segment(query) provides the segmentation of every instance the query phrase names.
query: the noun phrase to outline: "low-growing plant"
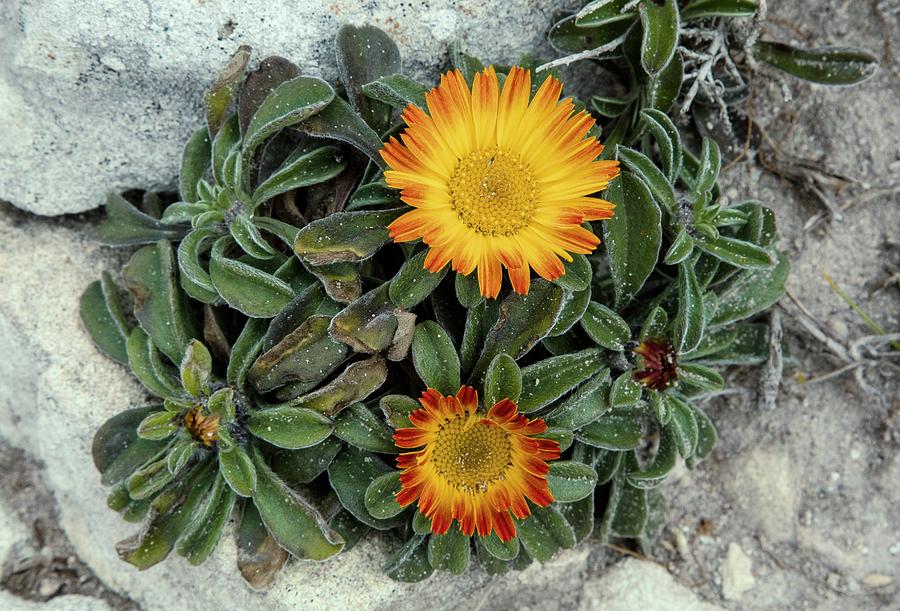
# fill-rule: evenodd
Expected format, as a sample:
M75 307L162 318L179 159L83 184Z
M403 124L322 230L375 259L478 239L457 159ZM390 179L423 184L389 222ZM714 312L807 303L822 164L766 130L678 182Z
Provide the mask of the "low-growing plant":
M593 0L585 4L581 10L558 21L549 32L549 43L566 56L539 67L545 69L582 60L594 61L612 81L610 88L590 100L598 115L612 119L606 142L629 144L643 135L642 111L654 109L679 117L691 115L693 124L704 136L723 131L733 140L730 108L747 98L752 78L777 76L778 71L815 83L837 86L853 85L870 77L877 71L878 59L865 50L845 47L802 48L761 38L767 15L767 0ZM713 131L706 124L721 124L723 129ZM727 145L724 136L718 144ZM763 66L778 70L766 71Z
M335 42L343 89L304 75L288 60L270 56L248 73L249 50L242 48L205 95L207 123L190 137L184 151L178 194L110 195L97 238L110 245L138 247L120 273L131 305L107 272L81 298L81 319L99 349L132 370L154 399L109 418L94 437L93 455L104 484L112 487L108 504L142 529L117 547L123 559L144 570L174 550L195 564L207 559L235 514L238 568L251 587L266 588L290 556L319 561L351 547L371 530L388 531L398 542L384 569L394 580L418 581L441 569L461 574L474 558L492 575L543 561L585 539L632 541L646 549L665 519L660 486L680 459L692 468L713 450L717 431L697 400L724 388L723 368L759 364L769 356L769 327L755 319L782 295L789 265L778 248L774 214L758 201L724 204L719 193L720 150L707 138L696 156L683 146L677 127L660 108L640 108L617 141L635 144L600 147L593 119L576 99L559 99L562 85L550 70L533 77L530 60L517 67L485 66L455 46L450 52L454 67L431 91L401 73L399 51L387 35L376 28L345 26Z

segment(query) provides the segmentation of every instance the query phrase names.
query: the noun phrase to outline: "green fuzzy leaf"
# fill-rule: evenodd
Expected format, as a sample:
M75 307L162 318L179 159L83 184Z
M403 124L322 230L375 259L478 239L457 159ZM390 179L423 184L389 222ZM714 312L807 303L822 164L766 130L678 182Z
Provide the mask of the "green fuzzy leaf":
M681 12L681 16L683 21L715 17L750 17L755 15L758 8L758 2L755 0L692 0Z
M618 20L605 23L596 27L579 27L576 23L576 16L572 15L563 19L555 24L550 30L548 37L550 44L557 50L563 53L576 53L600 47L609 48L611 51L623 41L631 25L630 20Z
M334 433L336 437L361 449L379 453L394 454L399 452L393 441L393 432L382 420L378 418L363 403L354 403L341 412L335 419Z
M678 311L674 322L675 344L675 349L677 353L689 352L698 346L703 337L705 323L704 318L702 294L692 265L684 261L679 266L677 286L678 286Z
M464 573L470 562L470 544L469 537L463 535L458 528L452 526L445 535L432 534L429 540L427 551L427 557L430 565L436 570L446 570L456 575Z
M272 453L270 459L270 465L274 472L290 486L309 483L325 472L344 444L333 436L326 439L317 445L297 450L279 450Z
M712 190L716 183L721 167L721 154L717 143L710 138L704 137L693 187L695 192L702 193Z
M91 452L94 463L98 471L102 474L101 483L106 486L117 484L155 457L167 446L165 442L140 439L137 435L137 428L144 419L151 414L159 412L159 405L125 410L108 419L95 433L92 441Z
M367 184L361 185L353 194L344 208L345 212L353 211L364 208L375 207L386 207L395 208L402 205L400 198L400 192L387 186L383 181L378 181Z
M159 221L165 224L179 224L192 223L194 217L202 214L210 210L208 203L198 203L192 204L184 202L177 202L166 207Z
M215 180L218 185L235 189L241 185L229 184L225 179L225 163L229 156L236 153L240 143L240 128L238 115L234 114L226 120L216 134L212 144L212 167Z
M680 134L677 128L670 118L663 112L657 109L644 108L640 114L642 121L653 135L659 148L664 172L669 181L673 182L680 175L683 159L683 151Z
M191 522L198 508L206 495L212 480L210 463L197 468L186 478L153 502L148 519L140 533L117 543L116 549L120 558L141 570L146 569L164 560L175 546L176 542Z
M412 344L412 359L417 373L428 388L433 388L445 395L455 394L460 388L460 362L455 348L448 334L440 325L433 321L426 321L417 325L414 334Z
M390 578L400 582L413 583L425 580L432 575L433 569L428 561L426 537L420 534L412 537L394 554L390 557L383 570Z
M333 89L324 81L314 77L300 76L282 83L269 93L253 116L244 134L243 143L243 160L245 168L250 168L250 162L257 147L268 138L286 127L296 124L322 111L335 97Z
M487 551L482 543L481 538L475 538L476 550L476 557L479 565L489 576L504 575L511 569L511 563L500 560L495 557Z
M476 540L490 555L499 560L510 561L514 559L519 555L520 545L518 538L514 537L504 543L495 532L491 532L488 536L484 537L478 536Z
M171 482L173 478L173 474L167 469L167 459L161 458L145 465L133 473L126 481L128 492L131 498L135 500L147 499L153 496Z
M574 254L572 263L564 262L564 273L552 282L569 291L582 291L589 288L593 274L591 266L586 256L579 254Z
M179 193L182 201L189 203L196 203L199 198L197 185L209 167L212 153L210 135L208 128L204 126L193 133L183 149L179 185Z
M401 214L402 210L394 209L383 211L363 211L336 213L312 222L299 231L293 250L303 262L313 265L323 265L340 262L360 262L369 258L383 246L391 240L386 227Z
M584 498L578 501L571 503L562 503L558 505L559 510L568 523L572 526L575 533L577 542L585 541L593 532L595 519L594 516L594 493L592 492Z
M544 418L549 426L575 430L591 423L609 410L609 394L611 385L609 369L604 367L588 381L581 386L558 407Z
M330 435L334 427L330 419L317 412L307 409L288 407L275 407L254 412L250 416L248 424L249 429L252 434L278 447L289 449L297 449L310 447L318 444Z
M205 303L214 304L221 303L221 299L213 284L209 274L201 262L202 255L210 249L214 240L221 236L223 231L218 227L202 227L191 231L179 244L177 254L181 285L185 292L193 298Z
M559 550L575 546L576 538L574 530L554 505L543 508L539 507L534 508L531 516L522 521L518 521L517 530L517 536L528 555L539 562L548 562Z
M395 496L401 490L400 471L392 471L378 477L367 487L364 500L366 508L375 519L385 519L392 518L404 510L397 502Z
M523 386L522 372L514 360L508 354L500 353L492 360L485 373L483 399L485 406L492 407L502 400L507 398L518 405L522 392Z
M694 454L688 464L691 468L699 460L706 458L714 449L717 442L718 435L715 427L709 417L701 410L692 404L693 414L698 426L698 439L696 448Z
M425 108L425 93L429 90L425 86L402 74L391 74L365 84L362 88L362 92L370 98L380 101L393 107L402 109L411 104L421 108Z
M769 330L768 325L759 323L739 323L731 327L719 328L706 334L704 340L696 351L681 356L682 364L688 360L695 360L708 366L722 366L737 365L752 366L759 365L767 360L769 353Z
M604 235L615 294L616 308L623 306L639 291L657 263L661 239L661 212L646 186L637 178L626 172L612 182L607 191L607 198L617 206L615 216L604 222Z
M649 158L639 151L620 145L617 147L618 157L630 171L644 182L657 202L671 213L675 213L677 202L673 186L666 177Z
M232 514L236 499L236 495L225 482L221 474L218 474L209 493L203 503L198 509L197 514L182 536L178 543L177 552L187 559L189 563L196 566L202 564L216 547Z
M193 438L179 440L171 449L167 457L167 468L172 475L177 475L185 467L194 455L198 444Z
M134 314L143 330L149 335L155 345L174 362L178 364L189 341L198 335L186 300L178 287L175 274L177 269L174 259L171 245L164 239L154 245L143 247L134 254L123 269L123 277L134 299Z
M258 480L258 474L251 458L245 450L239 446L235 446L228 450L219 449L218 455L220 472L234 492L243 497L252 497L256 491Z
M378 166L384 168L385 164L379 153L383 144L379 136L343 99L336 97L323 110L299 124L296 128L315 138L325 138L344 142L356 148L367 156Z
M641 341L648 339L657 339L665 336L665 329L668 323L668 316L665 310L658 306L654 306L648 314L642 326L640 336Z
M411 341L411 337L405 337L404 333L410 333L414 330L408 323L414 321L414 317L395 307L389 297L389 283L384 283L351 303L333 318L330 328L330 332L333 338L350 346L354 351L366 354L375 354L388 348L404 339Z
M388 127L392 109L389 105L364 95L364 85L378 79L401 71L401 60L400 53L395 43L387 33L371 25L357 26L345 23L339 30L335 40L336 57L341 81L346 89L348 97L353 107L369 125L380 133Z
M684 63L680 53L677 49L672 59L664 69L650 78L650 82L645 87L645 93L646 105L664 112L668 112L680 93L684 77Z
M291 156L253 192L254 208L272 199L278 195L301 188L325 182L339 175L347 166L346 156L336 146L324 146L297 156Z
M403 395L386 395L380 399L379 404L386 420L388 424L395 428L408 428L412 426L409 420L409 414L421 407L418 401L410 397Z
M209 380L212 368L212 357L204 344L195 339L189 342L183 356L180 366L180 375L183 387L190 395L197 397L207 394Z
M615 118L621 116L625 111L629 109L634 101L634 98L623 99L599 96L592 96L591 100L591 104L600 115L609 118Z
M637 488L650 489L661 484L670 471L675 467L677 455L675 436L670 428L662 428L659 446L652 462L644 469L628 472L625 476L628 483Z
M550 464L550 471L547 478L550 489L555 501L559 503L575 502L584 498L591 494L597 482L597 474L592 467L579 462L567 461L555 461Z
M406 260L394 277L390 280L389 293L392 302L399 307L409 310L416 306L429 296L434 289L438 286L448 270L448 265L434 274L423 265L429 251L425 250Z
M718 296L719 300L715 315L710 322L711 325L722 325L747 318L768 308L780 299L784 292L785 283L790 268L790 264L785 254L778 252L776 256L776 264L769 269L746 270L736 275Z
M627 450L635 448L640 444L641 436L641 425L637 418L631 415L622 415L614 412L605 414L589 424L576 431L575 436L577 440L591 446L611 450Z
M344 546L344 539L329 526L324 518L308 501L278 478L265 463L261 453L254 449L253 462L259 477L253 501L259 511L262 520L276 541L298 559L305 560L324 560L340 552Z
M581 320L581 326L592 340L599 345L607 349L619 351L623 350L631 335L630 327L621 317L609 308L592 300L588 305L584 316Z
M505 353L516 359L521 358L552 329L561 308L564 291L558 286L543 280L536 280L532 284L528 295L512 294L501 302L499 318L487 333L482 353L471 374L471 380L476 381L481 380L487 367L497 354Z
M142 439L158 441L170 437L178 428L178 423L175 421L176 415L167 411L162 411L149 414L139 425L137 429L138 436Z
M413 531L417 534L424 535L432 533L432 521L416 509L413 513L412 525Z
M363 400L378 389L385 382L387 375L387 369L384 359L377 355L368 359L351 363L345 370L329 383L308 394L299 397L289 402L291 406L312 409L328 416L333 417L350 404Z
M678 44L680 21L678 6L676 0L665 0L661 6L650 0L645 0L639 4L640 17L643 28L641 47L641 64L645 72L650 75L656 75L666 67L672 59Z
M630 4L630 0L593 0L585 5L575 16L575 25L580 28L600 27L612 23L623 21L631 23L638 17L637 11L631 10L623 10Z
M306 320L258 358L249 370L248 379L259 392L266 393L290 383L301 382L309 384L317 384L333 372L346 358L349 351L347 346L332 339L328 332L331 318L327 316L314 315Z
M632 372L627 371L615 379L611 387L609 401L612 408L630 407L636 404L640 400L642 392L642 386L634 380Z
M253 224L249 217L244 214L237 214L228 225L229 232L237 245L248 255L256 259L263 260L271 259L277 254L273 248L265 239L260 232Z
M591 289L589 285L585 290L573 292L571 291L566 291L563 296L563 304L556 321L551 329L548 333L548 337L557 337L562 336L568 333L574 325L578 323L584 316L591 298Z
M287 560L289 553L278 544L263 522L256 507L253 503L243 503L236 535L237 561L238 568L245 582L252 588L256 590L264 590L271 586L276 576Z
M528 366L522 369L522 392L517 409L522 413L531 413L551 403L601 370L603 366L600 350L590 348L576 353L551 357Z
M358 520L377 530L387 530L405 523L407 518L399 514L389 519L378 519L370 515L365 505L365 494L371 483L379 477L395 471L372 453L347 445L328 467L329 480L342 506Z
M745 241L725 236L720 236L714 239L698 236L697 245L705 252L727 263L743 268L768 268L772 266L773 258L765 249Z
M240 334L232 347L226 375L227 382L239 388L243 387L246 376L251 366L255 361L263 346L263 339L268 326L268 320L251 318L247 320Z
M682 227L681 227L667 252L664 258L665 265L676 265L686 260L692 254L694 246L694 240L688 232Z
M455 290L457 298L460 304L466 308L470 308L474 307L483 301L478 283L476 274L464 275L457 273L455 277Z
M215 137L224 122L234 93L243 76L249 60L251 51L249 46L241 45L224 68L220 72L215 81L204 94L204 101L208 130L210 136Z
M212 250L209 265L211 279L217 291L229 306L252 318L272 318L295 297L294 290L284 281L257 268L225 256L225 251L231 239L229 235L216 240Z
M614 508L611 503L607 511L614 509L614 514L610 526L612 531L623 537L637 537L642 534L646 526L649 513L647 491L633 486L624 478L617 478L613 484L614 491L609 496L618 496Z
M721 390L724 386L724 381L720 374L708 367L694 363L681 363L678 368L678 376L680 380L684 380L705 390L712 391Z
M598 475L598 485L602 485L611 481L618 472L624 463L624 457L627 451L599 450L601 449L588 448L594 451L596 458L594 461L594 467Z
M806 50L790 46L784 43L768 41L757 41L753 48L753 54L756 58L790 74L808 81L828 85L852 85L863 81L874 75L878 68L878 59L873 55L863 50L853 48L827 47Z
M693 408L685 400L668 393L663 396L672 415L672 419L666 428L671 431L678 453L687 460L694 453L699 437L699 429Z
M126 348L129 360L129 367L141 383L151 392L159 397L168 398L183 394L175 374L174 369L163 363L159 352L148 336L139 327L135 327L129 336Z
M126 343L130 329L123 315L116 286L108 272L103 272L100 280L91 283L85 290L81 296L79 304L79 312L82 323L96 346L103 352L115 360L123 364L128 364L128 356L126 350Z

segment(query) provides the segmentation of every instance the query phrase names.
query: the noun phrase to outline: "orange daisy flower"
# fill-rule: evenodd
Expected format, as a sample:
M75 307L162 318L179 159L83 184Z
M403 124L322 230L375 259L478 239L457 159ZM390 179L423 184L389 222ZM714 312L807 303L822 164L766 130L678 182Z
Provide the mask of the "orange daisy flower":
M532 437L548 429L542 419L529 420L517 412L516 405L508 399L501 400L485 414L477 414L478 394L472 387L463 386L455 396L444 396L434 389L425 390L420 400L424 408L412 412L409 418L415 427L398 429L393 436L399 448L425 448L401 454L397 458L402 488L396 495L397 502L404 507L418 499L418 509L432 521L432 533L445 534L454 519L458 520L462 533L470 537L476 530L482 538L495 531L502 541L508 541L517 533L510 513L521 520L531 514L527 499L543 508L554 501L547 482L549 467L546 461L560 458L560 449L557 441Z
M426 94L427 111L410 104L401 114L408 127L398 140L393 136L380 153L390 169L384 172L387 185L402 190L402 200L414 208L389 225L390 236L398 243L422 239L430 248L424 266L435 273L450 262L454 270L467 276L477 268L481 294L496 298L501 286L503 266L507 269L514 291L527 295L531 268L550 281L566 273L560 257L571 262L571 253L589 254L599 243L599 238L580 225L585 221L611 218L614 205L591 195L603 190L619 171L617 161L596 159L604 147L588 134L595 122L587 111L575 112L575 103L569 98L561 100L562 83L548 75L531 100L531 72L514 66L507 76L501 93L493 66L475 75L471 90L458 69L442 75L440 85Z

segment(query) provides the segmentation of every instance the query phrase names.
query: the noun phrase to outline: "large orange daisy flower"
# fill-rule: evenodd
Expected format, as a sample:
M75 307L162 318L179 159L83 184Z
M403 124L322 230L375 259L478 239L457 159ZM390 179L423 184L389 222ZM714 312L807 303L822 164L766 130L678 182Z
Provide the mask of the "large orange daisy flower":
M403 471L400 477L402 488L396 495L397 502L404 507L418 499L418 509L432 521L432 532L445 534L455 518L464 534L487 536L494 530L502 541L509 541L517 533L510 512L521 520L531 514L527 499L542 507L554 502L546 479L549 469L546 461L559 458L561 452L557 441L532 437L547 430L547 426L542 419L529 420L517 412L516 405L508 399L501 400L485 414L477 414L478 394L472 387L463 386L455 396L444 396L434 389L425 390L420 400L424 408L412 412L409 417L414 427L398 429L393 436L399 448L425 448L398 455L397 464Z
M497 75L491 66L474 76L471 91L458 69L441 76L441 84L426 94L427 111L410 104L401 115L408 126L399 141L392 137L380 153L390 169L384 172L387 185L402 190L402 200L414 208L389 225L390 235L397 243L421 239L430 247L424 266L435 273L451 262L453 269L467 276L477 268L481 294L496 298L502 284L502 266L507 268L514 291L527 295L531 268L550 281L566 273L561 258L571 262L571 253L590 254L600 240L581 225L585 221L611 218L614 205L591 195L603 190L618 173L618 161L596 159L604 147L588 134L595 122L587 111L574 112L575 106L571 98L560 100L562 82L548 75L531 100L531 72L513 66L500 93Z

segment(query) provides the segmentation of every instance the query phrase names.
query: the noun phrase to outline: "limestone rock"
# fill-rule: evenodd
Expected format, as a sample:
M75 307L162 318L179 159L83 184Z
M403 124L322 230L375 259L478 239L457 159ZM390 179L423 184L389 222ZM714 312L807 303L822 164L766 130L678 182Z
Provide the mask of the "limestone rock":
M553 11L573 2L520 0L462 0L450 4L441 0L362 2L355 0L306 0L299 2L224 0L213 2L185 2L181 0L4 0L0 5L0 128L5 143L0 152L0 198L37 214L54 215L84 211L101 205L105 192L132 188L159 189L174 186L183 146L191 132L202 124L201 95L239 44L252 45L255 61L274 53L295 61L304 73L334 79L336 71L332 39L342 23L371 23L389 32L402 51L405 69L424 81L431 81L446 63L447 44L461 38L472 53L498 63L514 62L527 52L550 52L545 39Z
M729 544L727 555L722 567L722 581L723 597L727 600L740 600L744 593L752 588L756 582L752 572L752 561L738 544L733 542Z
M685 586L680 584L660 565L650 562L629 558L612 568L600 578L587 581L584 586L581 602L581 611L721 611L721 607L702 601Z

